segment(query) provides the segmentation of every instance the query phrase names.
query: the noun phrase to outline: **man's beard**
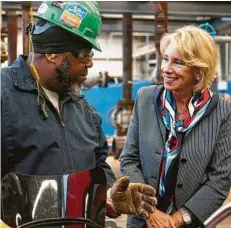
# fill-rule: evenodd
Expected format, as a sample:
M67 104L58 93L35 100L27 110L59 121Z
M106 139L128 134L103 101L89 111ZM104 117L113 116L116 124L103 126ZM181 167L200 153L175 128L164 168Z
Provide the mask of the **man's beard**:
M59 68L56 68L56 79L60 82L61 88L60 87L61 91L59 92L64 93L72 92L77 93L79 94L79 90L80 86L79 85L72 82L71 83L70 75L71 69L71 65L69 61L66 56L62 55L61 54L62 60L61 64Z

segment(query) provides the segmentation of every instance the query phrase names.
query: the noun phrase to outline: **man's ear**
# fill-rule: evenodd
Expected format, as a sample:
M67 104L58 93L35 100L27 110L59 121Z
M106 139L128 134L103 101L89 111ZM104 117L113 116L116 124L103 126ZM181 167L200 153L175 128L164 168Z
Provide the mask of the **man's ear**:
M57 54L45 54L46 57L48 61L54 64L55 64L55 60L57 56Z

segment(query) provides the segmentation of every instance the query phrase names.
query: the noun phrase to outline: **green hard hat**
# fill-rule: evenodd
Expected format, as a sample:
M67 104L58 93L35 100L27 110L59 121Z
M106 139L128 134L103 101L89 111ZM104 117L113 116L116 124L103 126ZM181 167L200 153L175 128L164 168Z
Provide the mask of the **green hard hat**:
M74 1L70 2L52 1L44 1L40 6L35 16L43 19L63 28L68 31L75 35L79 36L92 44L94 49L101 51L100 44L99 46L98 39L102 25L99 9L98 3L93 1Z

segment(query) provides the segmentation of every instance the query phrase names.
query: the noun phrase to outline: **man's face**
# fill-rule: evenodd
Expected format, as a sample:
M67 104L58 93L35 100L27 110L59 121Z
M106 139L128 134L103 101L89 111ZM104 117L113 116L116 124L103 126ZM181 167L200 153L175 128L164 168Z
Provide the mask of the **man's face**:
M88 72L88 68L91 68L93 65L91 58L92 58L92 53L88 50L82 50L81 52L77 51L72 53L70 52L66 52L61 54L61 58L62 58L60 66L56 68L56 77L60 83L61 83L64 90L67 91L71 91L71 89L74 85L78 85L79 86L86 80Z

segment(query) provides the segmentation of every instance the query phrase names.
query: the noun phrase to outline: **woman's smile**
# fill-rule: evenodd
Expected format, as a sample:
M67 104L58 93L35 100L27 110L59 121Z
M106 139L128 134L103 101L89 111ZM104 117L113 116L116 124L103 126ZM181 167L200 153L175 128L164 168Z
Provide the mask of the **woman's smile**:
M179 82L179 78L174 76L164 76L164 80L165 84L172 84L176 82Z

